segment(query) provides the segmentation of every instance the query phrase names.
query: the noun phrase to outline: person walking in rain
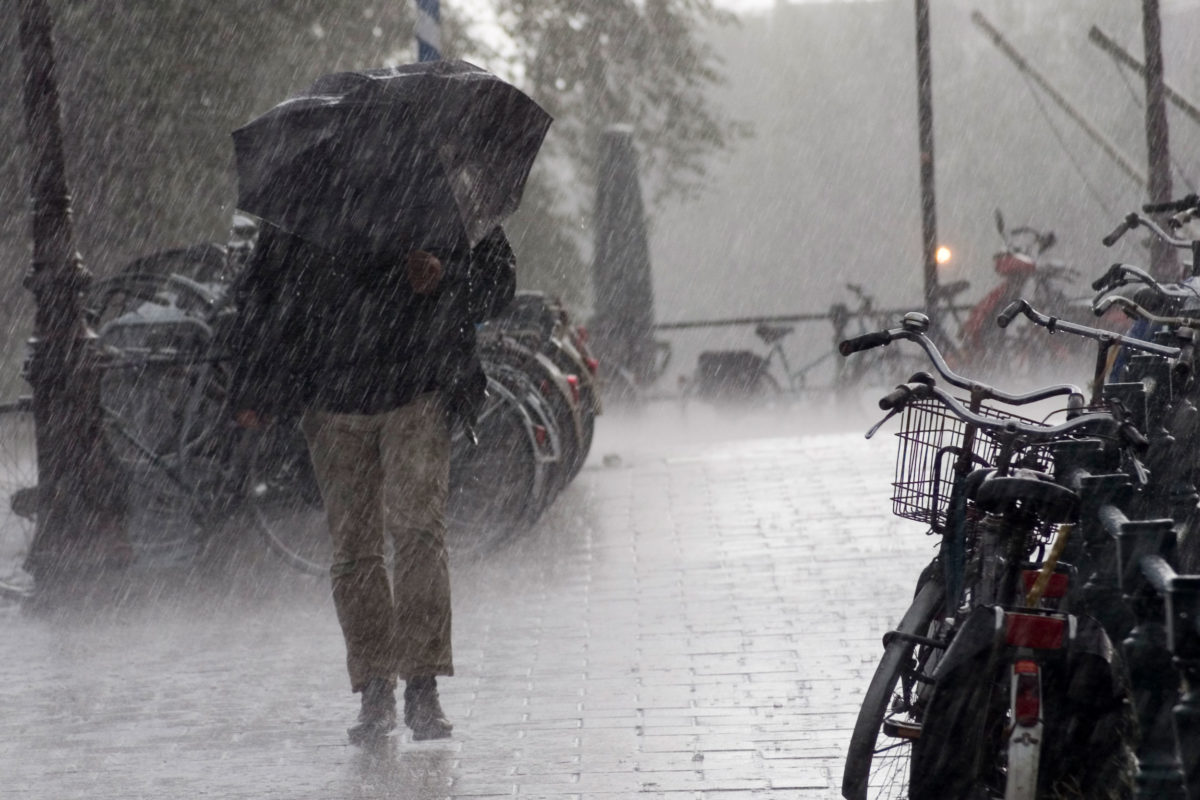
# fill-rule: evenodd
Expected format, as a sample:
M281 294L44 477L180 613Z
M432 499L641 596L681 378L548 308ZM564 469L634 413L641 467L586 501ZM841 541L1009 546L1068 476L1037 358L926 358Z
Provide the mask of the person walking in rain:
M335 254L265 223L256 248L234 289L238 318L229 343L234 359L231 403L242 426L254 428L273 418L283 424L299 415L334 542L333 599L345 641L351 690L362 695L359 721L349 732L352 742L363 742L396 728L396 679L404 680L404 720L415 740L446 738L453 728L439 704L436 677L452 675L450 579L444 533L452 424L471 425L484 397L486 382L475 347L475 325L503 308L515 292L514 256L500 227L469 251L414 251L379 256ZM393 544L394 570L390 582L385 565L385 537Z
M396 723L394 686L404 679L404 718L415 739L446 738L452 729L439 703L436 678L453 674L449 569L445 541L451 425L473 423L487 389L475 342L475 326L510 300L515 292L514 258L500 224L515 211L552 118L535 101L501 78L468 62L446 60L323 76L303 91L233 132L239 184L237 208L265 220L257 243L234 290L238 316L229 342L234 361L230 403L244 426L260 425L264 416L300 420L334 542L333 597L346 644L351 690L362 694L359 724L349 730L354 742L387 733ZM393 543L394 569L390 582L384 563L385 540Z

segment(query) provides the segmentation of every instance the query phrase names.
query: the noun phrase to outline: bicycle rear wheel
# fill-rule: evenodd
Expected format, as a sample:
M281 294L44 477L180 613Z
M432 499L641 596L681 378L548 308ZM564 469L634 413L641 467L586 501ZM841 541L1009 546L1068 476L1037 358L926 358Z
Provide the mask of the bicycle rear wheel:
M1026 657L1002 646L987 648L962 661L938 679L928 701L922 735L912 752L911 800L971 800L1012 797L1043 798L1087 798L1091 800L1131 800L1136 761L1132 748L1136 726L1120 659L1113 663L1082 648L1069 654L1037 658L1041 679L1038 721L1043 725L1040 735L1031 739L1039 750L1033 771L1024 773L1027 784L1021 788L1008 741L1014 725L1010 685L1014 662ZM1091 636L1103 637L1098 623L1078 617L1079 629L1091 628ZM990 617L994 609L980 607ZM971 636L961 628L960 636ZM1100 650L1112 650L1107 643Z
M489 399L480 415L478 431L479 445L473 445L461 431L452 438L449 493L446 516L446 544L453 555L476 556L490 551L535 517L542 507L538 499L546 482L545 466L534 441L533 425L519 400L493 381L489 383ZM254 525L269 549L291 566L309 574L327 576L333 559L332 541L318 485L303 436L296 422L275 425L261 434L250 459L248 499ZM385 559L391 563L392 542L385 537Z
M941 612L945 592L939 581L932 579L924 583L898 625L894 635L886 644L884 653L864 697L848 748L843 777L842 794L848 800L879 800L908 797L909 765L912 743L920 733L920 716L915 700L934 648L919 646L909 636L928 636L931 625Z
M248 500L255 527L270 550L292 567L313 575L328 575L333 559L332 542L320 493L309 457L306 443L297 421L286 421L266 429L257 438L249 465Z
M471 557L485 554L500 545L522 528L532 523L540 512L549 477L547 466L538 445L533 421L520 400L496 380L489 380L489 400L480 415L477 433L479 443L473 443L465 436L458 436L453 440L447 520L448 549L456 555Z

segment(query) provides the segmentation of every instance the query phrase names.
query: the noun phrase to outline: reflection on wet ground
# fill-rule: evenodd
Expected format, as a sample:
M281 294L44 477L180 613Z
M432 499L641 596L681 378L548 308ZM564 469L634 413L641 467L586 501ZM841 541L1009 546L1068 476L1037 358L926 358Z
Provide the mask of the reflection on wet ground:
M349 746L345 731L358 710L344 676L342 644L325 580L295 573L240 530L228 531L201 566L147 569L80 587L78 597L51 609L0 609L0 782L6 795L37 798L221 797L402 798L699 796L834 797L840 774L840 755L884 631L903 608L906 590L928 554L925 536L887 515L892 444L863 441L859 432L805 435L833 423L808 414L773 422L742 415L732 421L671 407L624 419L605 416L589 464L534 529L483 561L454 563L456 676L438 682L456 733L448 743L412 743L403 731L370 750Z

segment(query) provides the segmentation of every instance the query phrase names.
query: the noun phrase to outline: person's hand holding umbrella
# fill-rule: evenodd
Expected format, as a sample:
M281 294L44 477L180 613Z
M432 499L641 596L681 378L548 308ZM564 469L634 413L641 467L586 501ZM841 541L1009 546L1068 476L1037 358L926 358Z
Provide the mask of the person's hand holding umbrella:
M415 295L428 295L433 293L439 285L443 274L443 264L435 255L423 250L414 250L407 257L407 279Z

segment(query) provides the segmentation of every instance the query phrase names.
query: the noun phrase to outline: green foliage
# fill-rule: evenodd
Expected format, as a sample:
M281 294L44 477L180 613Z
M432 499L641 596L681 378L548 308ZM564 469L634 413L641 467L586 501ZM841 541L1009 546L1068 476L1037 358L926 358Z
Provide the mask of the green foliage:
M707 156L731 145L748 132L745 125L731 120L712 104L709 92L723 82L723 65L714 47L704 38L708 27L732 24L736 18L704 0L494 0L503 25L516 40L528 90L557 118L553 142L570 161L580 187L592 188L598 135L608 124L632 124L643 160L644 183L651 187L652 202L691 195L704 183Z
M230 132L324 73L410 61L415 57L412 0L266 0L255 4L230 0L129 0L118 5L52 0L70 185L73 193L77 244L89 269L103 276L145 252L207 240L224 242L236 194ZM519 83L557 118L544 160L531 181L522 213L513 224L524 284L581 299L585 283L586 228L580 227L592 195L595 135L609 122L632 122L643 147L647 183L658 197L688 193L701 182L705 155L730 143L739 129L709 107L705 91L719 82L720 67L714 53L698 38L703 26L729 21L706 0L494 0L515 43L512 67ZM26 317L28 298L18 283L28 259L27 170L20 102L0 105L0 257L11 267L0 279L0 300L19 298L22 309L0 305L0 314ZM444 48L448 57L466 57L492 69L504 66L470 35L469 23L448 2L443 9ZM13 24L0 31L0 88L11 98L20 98L20 52Z

